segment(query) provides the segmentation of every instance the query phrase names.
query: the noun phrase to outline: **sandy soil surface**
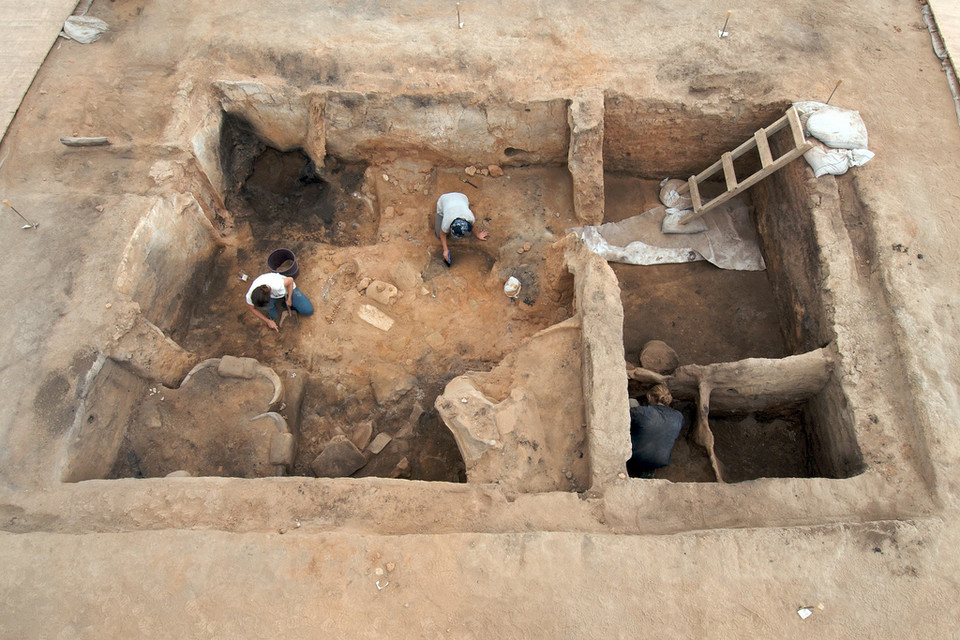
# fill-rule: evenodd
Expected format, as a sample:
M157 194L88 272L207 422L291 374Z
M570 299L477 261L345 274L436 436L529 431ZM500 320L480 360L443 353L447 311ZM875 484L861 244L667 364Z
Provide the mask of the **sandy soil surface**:
M716 37L725 13L710 3L532 2L461 3L461 30L453 2L368 3L212 2L177 5L146 0L97 0L90 11L112 27L96 45L66 43L50 52L0 147L0 191L40 227L29 231L5 208L0 275L20 290L0 314L0 396L8 410L0 418L1 635L15 637L335 635L349 637L631 637L651 635L722 637L951 637L960 608L958 500L957 276L960 134L953 103L916 2L742 3L733 7L729 39ZM116 289L118 262L146 204L162 192L156 166L188 155L170 142L184 95L213 80L279 78L292 86L387 92L468 92L520 101L568 96L585 86L711 113L825 97L844 79L832 103L861 111L877 158L840 182L840 195L859 200L859 218L844 220L868 299L842 317L842 343L865 372L857 384L877 396L876 421L897 431L896 451L868 450L864 477L814 484L820 523L790 509L794 484L785 483L777 505L755 500L772 486L761 481L702 488L656 481L612 488L608 494L557 492L530 495L462 484L298 478L270 481L220 479L59 481L67 435L87 371L130 327L131 304ZM394 212L348 230L325 218L294 233L303 284L318 312L276 333L254 323L243 307L240 272L255 275L283 229L245 216L239 198L275 183L263 172L228 197L230 236L191 325L165 329L199 359L228 353L293 364L325 380L304 401L319 438L369 417L372 409L345 400L369 393L369 375L379 366L416 367L427 413L445 381L470 369L489 371L537 331L572 315L573 300L532 294L563 289L531 279L520 301L503 297L501 267L537 277L557 271L547 248L575 220L563 167L517 167L498 178L475 176L476 190L462 183L463 168L392 155L372 166L367 195ZM692 274L639 280L622 299L642 320L646 298L670 299L654 282L701 288L704 309L741 294L756 298L744 311L729 303L716 322L750 326L722 343L685 318L662 326L684 360L781 355L762 276L724 277ZM443 267L430 225L436 195L465 188L492 237L456 248L453 268ZM386 335L356 320L362 278L397 278L397 265L409 265L410 285L392 307L407 327ZM895 485L887 495L859 495L858 509L830 511L832 501L886 474ZM456 462L435 452L418 467L424 479L460 479ZM707 494L728 507L723 526L696 526ZM110 148L67 149L58 137L110 135ZM624 323L627 358L653 333L641 323ZM702 480L702 458L691 448L685 479ZM667 493L677 512L646 517ZM397 405L396 431L415 412ZM882 466L888 459L907 461L895 475ZM814 607L807 621L796 615L801 606Z

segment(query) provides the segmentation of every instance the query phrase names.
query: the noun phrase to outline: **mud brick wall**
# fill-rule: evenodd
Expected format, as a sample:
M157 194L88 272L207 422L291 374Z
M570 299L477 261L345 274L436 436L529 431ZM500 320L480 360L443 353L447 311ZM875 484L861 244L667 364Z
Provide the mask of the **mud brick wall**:
M471 92L445 95L407 94L398 95L341 91L326 92L323 111L326 152L349 161L369 160L385 153L409 153L413 151L430 154L449 162L463 164L487 163L514 166L533 164L561 165L566 163L570 137L567 119L567 99L561 98L523 103L486 100Z
M565 253L565 265L574 276L577 313L581 321L583 351L582 370L588 443L590 455L591 479L591 491L598 491L626 470L625 464L631 453L629 414L629 403L622 333L623 311L616 276L605 260L592 253L580 243Z

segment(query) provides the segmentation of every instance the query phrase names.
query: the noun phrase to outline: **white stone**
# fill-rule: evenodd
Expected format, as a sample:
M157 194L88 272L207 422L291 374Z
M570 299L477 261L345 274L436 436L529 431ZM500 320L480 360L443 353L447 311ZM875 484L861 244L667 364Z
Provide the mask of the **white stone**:
M383 312L369 304L360 305L358 312L358 317L373 326L386 332L390 330L395 321Z

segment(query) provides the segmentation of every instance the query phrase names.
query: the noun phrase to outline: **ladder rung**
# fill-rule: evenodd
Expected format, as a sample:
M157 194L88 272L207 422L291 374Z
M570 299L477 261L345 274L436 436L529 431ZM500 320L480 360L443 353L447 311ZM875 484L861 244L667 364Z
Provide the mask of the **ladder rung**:
M691 176L688 180L690 194L693 206L694 212L699 212L702 206L702 203L699 191L697 180L695 176Z
M737 186L737 181L734 167L732 154L728 152L723 153L721 158L727 190L735 190Z
M774 162L773 160L767 137L765 130L761 129L755 133L756 145L760 156L762 168L765 168Z
M793 136L794 142L796 148L804 148L806 145L806 141L803 132L803 128L800 122L798 113L795 107L791 106L787 112L787 116Z

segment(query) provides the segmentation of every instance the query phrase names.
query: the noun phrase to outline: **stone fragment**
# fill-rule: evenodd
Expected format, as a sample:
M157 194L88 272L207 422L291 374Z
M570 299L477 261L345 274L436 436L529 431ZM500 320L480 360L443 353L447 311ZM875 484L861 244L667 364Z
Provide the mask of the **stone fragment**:
M531 250L532 246L533 245L529 242L525 242L522 247L525 252Z
M359 306L358 317L373 326L384 331L389 331L395 321L377 308L367 304Z
M260 366L259 362L253 358L242 358L226 355L221 358L218 368L218 372L221 377L230 377L248 379L252 379Z
M370 283L365 292L366 296L383 305L388 306L396 302L398 294L398 289L394 285L379 280L375 280Z
M419 401L415 401L408 419L409 422L414 424L418 423L420 418L426 412L422 405Z
M480 174L484 176L488 176L489 175L489 171L488 168L481 168L480 170Z
M429 334L425 337L425 341L430 347L434 349L438 349L444 345L445 341L444 337L438 332L434 331Z
M390 218L394 216L395 212L395 207L391 206L387 206L384 210L383 214L385 218Z
M388 562L385 566L387 572L392 572L395 570L396 564L393 562ZM408 464L408 462L405 457L401 462L405 462L405 460Z
M500 177L504 175L504 173L501 167L497 165L489 165L488 167L489 175L492 177Z
M465 168L465 173L470 176L474 176L477 172L476 167L472 166L469 166Z
M675 350L664 342L659 340L651 340L644 344L641 350L639 358L641 367L665 375L671 374L679 365L679 360Z
M167 478L174 478L193 477L189 471L185 470L178 470L170 473L165 476Z
M405 261L399 261L393 268L391 272L392 280L400 291L407 291L416 290L416 288L422 286L423 280L419 269L409 262Z
M271 440L269 459L271 465L283 465L288 467L292 467L295 459L295 439L291 433L275 433Z
M372 281L372 279L368 277L363 277L359 282L357 286L356 290L361 293L365 291Z
M418 380L402 368L395 365L384 363L373 368L370 373L371 385L377 404L384 405L398 399L416 386Z
M392 440L392 436L386 433L379 433L369 445L369 450L376 455L380 453L387 445Z
M407 457L403 457L397 464L392 472L391 471L390 477L395 478L410 478L410 464ZM391 567L392 563L388 563L387 566L388 571L394 571Z
M373 423L370 419L355 426L351 431L349 438L357 448L361 450L366 447L372 437Z
M344 436L335 436L319 455L311 462L311 469L317 477L327 477L332 478L349 476L362 467L367 462L363 455L349 439Z

